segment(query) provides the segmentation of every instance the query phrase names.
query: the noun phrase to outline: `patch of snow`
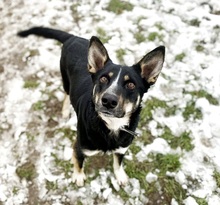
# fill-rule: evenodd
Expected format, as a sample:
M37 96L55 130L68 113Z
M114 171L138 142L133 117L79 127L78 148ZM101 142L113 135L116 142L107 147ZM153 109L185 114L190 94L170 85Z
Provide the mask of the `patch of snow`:
M188 197L184 200L184 205L198 205L198 204L194 198L190 196Z
M170 152L171 149L169 145L166 140L165 140L161 138L156 138L153 142L152 144L149 144L142 148L142 150L136 154L137 159L141 162L147 159L147 157L149 153L153 153L158 154L158 153L162 154L166 154Z
M171 201L171 205L179 205L179 203L173 198Z
M103 198L106 199L108 198L112 191L112 189L110 188L108 188L104 190L103 193Z
M157 180L158 178L158 176L150 172L151 173L148 173L146 177L146 181L149 183L151 183Z
M63 159L66 160L71 160L73 151L74 150L70 147L64 147Z

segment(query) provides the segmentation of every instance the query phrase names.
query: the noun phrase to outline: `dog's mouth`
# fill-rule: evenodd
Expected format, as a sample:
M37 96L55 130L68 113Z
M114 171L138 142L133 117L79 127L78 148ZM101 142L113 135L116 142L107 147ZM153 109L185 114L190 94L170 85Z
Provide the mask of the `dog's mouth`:
M102 108L96 107L96 111L100 114L98 115L102 115L106 117L117 118L122 118L126 115L125 114L122 110L114 110L116 109L112 110L108 110L104 108Z
M101 111L97 112L105 116L106 117L121 118L125 117L124 116L124 114L123 113L113 112L114 113L107 111Z
M114 114L108 111L101 111L103 112L99 111L99 113L100 113L107 117L114 117Z

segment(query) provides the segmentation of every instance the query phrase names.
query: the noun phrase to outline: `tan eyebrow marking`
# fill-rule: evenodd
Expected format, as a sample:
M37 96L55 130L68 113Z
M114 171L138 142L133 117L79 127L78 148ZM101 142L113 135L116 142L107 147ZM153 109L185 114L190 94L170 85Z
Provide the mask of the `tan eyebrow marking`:
M108 74L110 78L112 77L114 73L113 72L109 72Z
M124 77L124 81L128 81L130 79L128 75L125 75Z

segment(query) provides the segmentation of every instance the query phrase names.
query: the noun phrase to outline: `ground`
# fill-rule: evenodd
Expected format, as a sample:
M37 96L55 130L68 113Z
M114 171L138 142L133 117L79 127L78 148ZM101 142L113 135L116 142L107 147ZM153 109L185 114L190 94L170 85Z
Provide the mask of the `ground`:
M212 0L208 2L200 0L192 1L168 0L130 1L108 0L101 1L95 0L72 1L64 0L34 0L30 1L18 0L11 1L2 0L0 4L0 40L0 151L0 205L25 204L54 204L75 205L107 204L192 205L220 205L220 125L219 121L220 113L220 38L220 5L218 0ZM138 129L140 136L135 139L128 152L124 163L125 169L130 178L129 184L124 187L119 187L112 171L112 158L110 154L103 156L95 156L87 159L85 169L87 180L84 187L79 188L71 182L71 178L73 165L71 161L72 144L76 136L76 116L72 109L70 119L63 119L61 113L62 103L64 96L59 68L59 60L61 45L55 41L32 36L26 39L21 39L15 35L20 30L39 25L60 29L89 39L93 35L99 36L105 44L113 61L131 65L138 61L149 51L160 45L164 45L166 49L166 55L164 67L154 87L150 89L144 98L143 109Z

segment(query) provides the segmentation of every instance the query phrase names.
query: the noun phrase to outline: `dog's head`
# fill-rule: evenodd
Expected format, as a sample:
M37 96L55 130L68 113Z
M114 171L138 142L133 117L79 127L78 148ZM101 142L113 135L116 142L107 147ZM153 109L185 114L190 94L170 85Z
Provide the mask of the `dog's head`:
M134 113L139 106L144 93L147 92L148 88L155 83L159 75L163 65L165 52L165 47L162 46L158 47L144 56L138 63L132 66L124 66L113 64L109 57L107 50L101 42L97 37L92 37L90 41L89 49L88 54L88 69L92 76L94 84L93 93L93 99L95 106L96 110L100 116L104 121L108 121L111 119L112 124L116 118L119 123L120 119L127 119L126 123L122 122L126 124L132 113Z

